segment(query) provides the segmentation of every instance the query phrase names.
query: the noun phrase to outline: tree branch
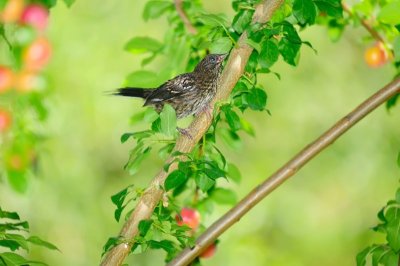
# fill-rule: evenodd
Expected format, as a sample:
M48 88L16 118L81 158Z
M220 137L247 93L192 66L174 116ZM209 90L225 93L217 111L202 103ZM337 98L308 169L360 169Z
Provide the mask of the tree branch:
M400 78L398 78L367 99L355 109L340 120L318 138L307 146L262 183L254 189L234 207L223 216L211 225L197 240L194 248L187 248L166 266L182 266L187 265L197 257L206 248L210 245L223 233L235 223L239 221L242 217L258 203L284 182L296 173L307 163L320 152L325 149L359 121L386 101L397 93L400 93Z
M360 21L363 27L370 33L373 38L382 43L385 43L385 41L376 30L372 28L372 27L367 20L363 19L360 19ZM346 3L342 2L342 6L343 10L351 16L354 16L354 14Z
M212 118L207 114L211 113L216 102L222 100L227 99L236 83L244 72L244 68L249 58L253 48L247 44L247 34L243 33L239 39L236 48L232 50L221 77L217 94L214 100L210 103L209 110L197 116L188 128L189 137L182 135L177 139L175 150L183 152L190 152L205 133L211 124ZM130 252L130 250L138 233L138 225L141 220L149 219L162 196L164 192L163 187L164 182L170 172L177 168L176 162L170 166L168 173L161 169L159 173L155 176L150 185L139 200L133 212L122 228L119 235L123 242L113 247L104 257L100 266L108 266L121 265L125 258ZM284 0L265 0L257 6L252 20L253 22L264 23L270 19L277 8L282 4ZM169 158L166 163L170 162L172 158Z
M189 33L193 34L193 35L197 33L197 29L192 25L185 12L183 9L183 0L175 0L174 3L178 14L182 20Z

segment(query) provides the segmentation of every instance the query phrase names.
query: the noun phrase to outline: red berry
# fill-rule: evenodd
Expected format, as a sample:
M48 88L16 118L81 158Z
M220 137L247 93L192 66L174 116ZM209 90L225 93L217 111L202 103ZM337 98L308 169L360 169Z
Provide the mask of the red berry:
M7 111L3 110L0 109L0 133L4 132L11 126L12 120L11 114Z
M13 80L13 74L11 70L7 67L3 66L0 66L0 93L1 93L7 90L12 86Z
M0 11L0 21L4 23L16 22L19 19L24 7L24 0L9 0L6 5L2 11Z
M205 249L203 253L198 256L201 258L209 258L213 256L215 254L217 246L214 242L213 244L212 244Z
M389 56L388 53L382 43L377 43L377 44L369 48L365 51L364 58L368 66L375 68L378 67L382 66L389 60Z
M21 23L30 25L40 31L44 31L46 29L48 22L49 11L43 6L39 4L29 4L24 10L20 19Z
M23 57L25 65L28 70L38 70L42 68L46 65L50 58L51 54L51 46L49 42L44 38L39 38L36 40L29 46L27 48L24 52Z
M194 209L188 208L183 208L180 213L180 217L178 214L176 217L177 224L180 226L185 225L189 227L193 230L196 230L198 227L200 223L200 215L198 211Z

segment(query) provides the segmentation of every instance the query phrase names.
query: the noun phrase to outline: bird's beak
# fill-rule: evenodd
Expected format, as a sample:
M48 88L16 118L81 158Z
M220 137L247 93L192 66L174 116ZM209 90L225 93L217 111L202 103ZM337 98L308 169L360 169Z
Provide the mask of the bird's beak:
M218 63L220 63L224 61L224 60L228 55L228 53L224 54L220 54L218 57Z

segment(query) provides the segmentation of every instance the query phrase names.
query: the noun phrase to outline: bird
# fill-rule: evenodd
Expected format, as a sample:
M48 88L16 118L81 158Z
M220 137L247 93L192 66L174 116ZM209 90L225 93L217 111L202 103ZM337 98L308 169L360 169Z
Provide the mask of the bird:
M219 80L223 68L222 63L228 54L209 54L200 61L192 72L184 73L172 78L156 88L149 88L127 87L117 89L113 94L120 96L143 98L145 101L143 106L153 106L158 113L162 111L164 104L170 104L175 110L177 118L180 119L192 115L197 115L205 110L211 100L212 100L216 93Z

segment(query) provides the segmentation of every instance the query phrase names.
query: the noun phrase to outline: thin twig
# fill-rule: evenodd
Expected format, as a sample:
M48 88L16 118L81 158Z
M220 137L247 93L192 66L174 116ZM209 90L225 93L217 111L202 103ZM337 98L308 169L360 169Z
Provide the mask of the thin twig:
M390 83L366 100L351 112L340 120L318 138L307 146L262 183L254 189L234 207L223 216L211 225L197 240L195 246L191 248L187 248L183 251L173 260L166 266L183 266L188 264L196 258L207 247L211 244L223 233L235 223L239 221L242 217L258 203L283 183L296 173L313 158L336 140L359 121L378 107L394 95L400 92L400 77Z
M183 0L176 0L174 1L176 10L178 14L182 20L189 33L193 34L193 35L197 33L197 29L193 26L183 9Z
M382 43L385 43L385 41L375 29L370 25L368 21L364 19L360 19L360 21L364 28L370 33L373 38ZM342 6L343 10L351 16L355 16L348 5L342 1Z
M185 153L190 152L202 137L212 123L212 119L208 114L213 112L213 108L217 101L226 100L239 79L244 72L244 68L253 50L253 48L247 44L247 33L243 33L239 39L237 45L232 51L222 74L217 94L214 100L210 104L208 109L196 117L187 130L189 134L181 135L177 140L175 150ZM119 235L121 239L125 239L130 240L113 247L104 257L100 266L110 266L121 265L126 257L130 252L135 237L138 233L138 225L141 220L149 219L153 213L154 209L162 197L164 191L162 187L169 173L176 169L177 163L172 163L167 174L162 168L154 178L149 186L140 198L133 212L122 228ZM270 19L277 8L282 4L284 0L265 0L257 6L252 19L253 23L264 23ZM168 158L166 163L172 162L173 158Z

